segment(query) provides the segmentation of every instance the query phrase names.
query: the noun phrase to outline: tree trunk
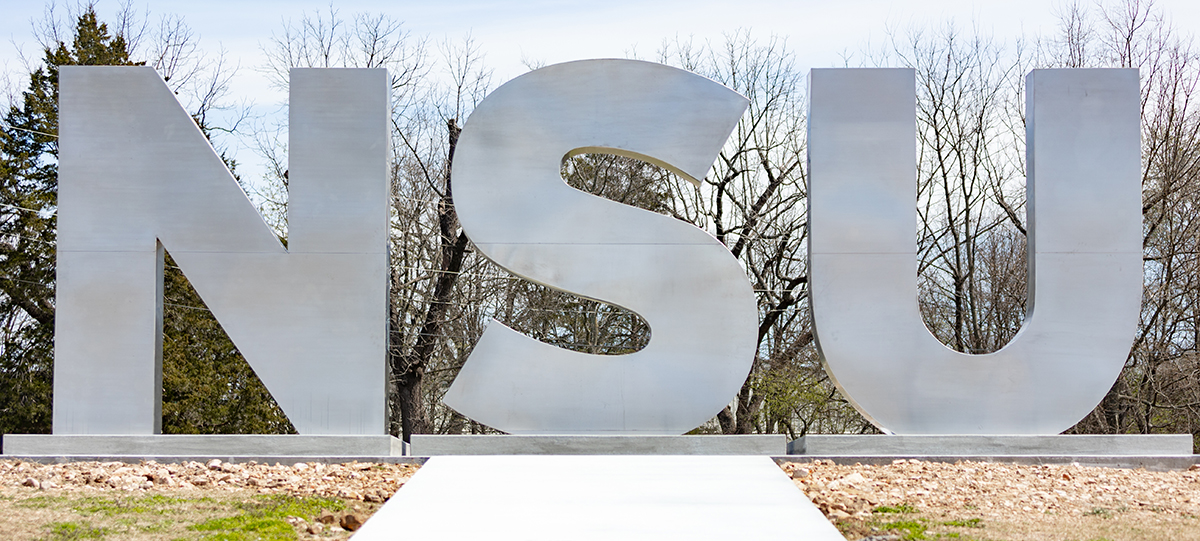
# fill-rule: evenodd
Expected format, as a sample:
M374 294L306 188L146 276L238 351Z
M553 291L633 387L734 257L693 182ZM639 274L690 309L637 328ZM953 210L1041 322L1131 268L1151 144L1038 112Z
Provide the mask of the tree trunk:
M389 349L390 367L395 383L396 400L392 415L399 414L402 440L409 441L412 434L430 433L432 428L424 402L422 383L426 367L436 350L437 339L441 334L446 312L461 268L468 243L465 233L458 232L458 223L452 200L451 171L454 152L461 129L452 118L447 122L449 143L448 157L444 177L444 191L438 206L438 216L441 259L432 298L427 307L423 323L416 341L411 350L403 354L403 344L395 344ZM393 332L394 338L402 335Z
M398 386L398 393L397 400L400 412L402 435L404 441L410 441L412 433L429 433L431 429L428 417L425 412L422 384L424 374L423 367L413 367Z
M722 434L733 434L735 429L735 419L731 407L727 405L725 408L718 413L717 417L720 428Z

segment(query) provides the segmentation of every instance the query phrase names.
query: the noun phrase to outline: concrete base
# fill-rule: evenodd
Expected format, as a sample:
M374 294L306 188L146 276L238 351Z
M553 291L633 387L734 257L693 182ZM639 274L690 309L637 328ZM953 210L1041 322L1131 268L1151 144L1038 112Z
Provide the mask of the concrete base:
M872 465L883 466L892 464L898 460L913 460L952 464L968 462L1034 465L1074 465L1079 466L1130 469L1143 469L1151 471L1182 471L1200 463L1200 455L1158 456L1112 455L958 455L954 456L938 455L789 455L772 458L779 464L792 463L804 463L812 461L826 460L839 465Z
M94 456L117 457L123 456L156 457L372 457L404 456L406 447L403 441L388 435L30 435L11 434L3 436L3 456L15 455L28 456Z
M560 436L524 435L411 435L411 456L471 455L755 455L772 456L784 454L787 448L786 436L776 435L697 436L632 436L564 435Z
M1192 456L1192 435L1060 435L1056 436L990 435L809 435L788 443L788 455L853 456L861 457L872 456L943 456L947 457L1016 456L1143 456Z
M589 541L685 540L689 541L789 539L819 541L844 541L843 537L770 458L744 456L434 456L353 536L356 541L558 540Z

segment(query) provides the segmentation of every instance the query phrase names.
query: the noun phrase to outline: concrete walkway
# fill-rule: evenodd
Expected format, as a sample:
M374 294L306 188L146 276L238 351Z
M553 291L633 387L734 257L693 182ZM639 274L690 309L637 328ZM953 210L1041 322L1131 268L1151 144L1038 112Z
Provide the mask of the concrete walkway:
M369 520L354 537L355 541L408 540L482 540L685 540L782 539L843 541L843 537L770 458L755 456L516 456L435 456Z

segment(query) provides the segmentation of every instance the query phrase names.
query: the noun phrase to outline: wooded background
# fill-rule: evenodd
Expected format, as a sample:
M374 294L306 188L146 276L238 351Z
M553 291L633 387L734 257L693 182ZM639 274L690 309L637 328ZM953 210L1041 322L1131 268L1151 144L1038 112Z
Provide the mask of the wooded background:
M1024 76L1032 69L1058 67L1136 67L1141 72L1145 289L1140 325L1121 376L1098 407L1069 433L1190 433L1200 443L1200 121L1191 99L1200 81L1200 60L1191 37L1178 34L1166 15L1144 0L1070 5L1060 9L1057 33L999 39L949 23L892 29L885 41L846 58L846 67L911 67L917 75L919 305L929 330L955 351L995 352L1017 333L1026 313ZM450 166L459 132L473 108L495 86L481 46L469 38L439 42L412 33L390 15L363 13L344 16L332 8L284 23L272 32L261 68L279 88L287 88L290 67L381 67L390 69L392 88L391 330L388 349L390 430L392 434L493 432L442 405L440 399L490 319L553 345L595 354L623 354L644 346L650 330L637 314L516 279L481 256L461 230L452 205ZM759 300L759 346L751 373L730 405L694 433L870 433L874 429L835 391L815 350L807 300L806 136L807 82L783 36L760 37L741 29L717 43L670 40L648 59L697 72L744 94L751 105L699 189L646 162L604 154L580 155L563 163L563 179L578 189L692 223L723 242L744 267ZM56 201L57 68L62 65L143 64L157 68L205 133L249 135L270 169L263 177L244 183L234 160L225 160L272 228L287 242L287 128L239 115L218 124L212 112L236 107L227 90L234 71L223 56L203 49L182 17L148 18L125 8L112 21L100 21L91 5L61 17L50 15L34 28L44 53L6 97L0 143L0 433L46 433L51 429ZM179 269L168 259L165 283L163 425L164 433L286 433L295 431ZM211 138L224 157L220 137Z

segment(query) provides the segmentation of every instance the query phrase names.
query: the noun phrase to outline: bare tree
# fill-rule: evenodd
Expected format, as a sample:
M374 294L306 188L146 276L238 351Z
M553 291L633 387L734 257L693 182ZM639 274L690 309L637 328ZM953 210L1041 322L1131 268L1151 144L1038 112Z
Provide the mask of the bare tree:
M805 109L807 103L805 80L784 40L776 37L759 43L747 30L729 34L721 44L700 46L687 41L668 42L660 52L661 61L700 73L747 96L750 105L699 192L679 191L671 213L711 232L742 263L756 292L760 313L757 353L750 374L732 403L717 416L713 428L724 433L785 432L797 437L809 431L862 431L870 426L837 395L815 352L807 307Z
M316 11L302 15L299 21L285 20L281 32L275 35L262 49L266 60L261 69L277 88L286 89L288 85L288 71L294 67L329 67L388 68L393 91L398 95L418 84L426 73L427 39L410 34L400 21L383 14L358 13L348 24L331 5L327 12Z
M426 38L411 34L401 22L383 14L359 13L348 24L331 5L327 12L316 11L310 14L303 14L298 21L284 20L282 29L261 49L267 61L259 68L277 89L288 89L289 69L296 67L352 67L389 69L393 119L405 115L423 94L420 88L428 72ZM259 210L267 222L282 238L286 238L287 179L287 126L280 121L256 126L252 129L255 151L266 160L268 169L261 182L245 183L246 190L259 202Z
M1023 211L1023 195L1005 197L1005 187L1023 184L1022 160L1014 155L1023 149L1023 125L1006 117L1024 105L1012 105L1021 98L1019 80L1023 64L1019 48L1015 53L976 31L967 36L950 23L939 27L914 29L892 35L891 50L874 61L914 68L917 81L917 118L918 164L917 173L919 278L922 311L928 328L949 347L968 353L987 353L1003 347L1017 331L1024 316L1025 274L1007 262L1024 260Z
M389 362L392 403L392 430L407 440L411 434L432 432L434 418L451 417L457 425L463 420L444 410L439 403L449 380L439 380L439 385L425 385L425 373L433 366L445 373L456 373L466 355L462 348L474 343L471 335L451 334L451 322L461 318L461 312L471 310L457 286L464 267L471 264L468 238L462 230L453 205L451 171L455 147L465 118L490 88L491 71L485 68L479 47L469 36L458 42L445 41L440 47L446 84L431 86L426 107L416 107L397 131L405 153L399 160L395 205L404 217L408 228L396 232L393 253L403 264L393 266L391 330L389 344ZM444 369L448 360L452 369Z
M1070 432L1080 433L1188 432L1200 435L1200 360L1195 353L1200 335L1200 319L1196 311L1200 282L1197 176L1200 172L1200 120L1191 101L1200 83L1199 59L1189 39L1178 37L1164 15L1148 1L1128 0L1090 7L1072 3L1059 12L1059 35L1039 38L1034 58L1023 58L1019 47L1010 52L976 37L963 42L951 26L930 40L921 31L910 32L904 46L894 46L889 59L917 68L919 140L922 146L918 182L920 196L921 306L928 326L942 341L959 350L977 353L999 349L1015 334L1024 316L1025 286L1022 170L1024 116L1021 80L1029 67L1134 67L1140 69L1142 85L1145 288L1141 322L1126 367L1102 403Z
M1039 44L1044 51L1056 58L1062 63L1062 67L1073 68L1091 67L1097 60L1090 54L1095 34L1095 29L1089 16L1088 9L1078 1L1074 1L1068 4L1057 7L1055 13L1059 21L1059 33L1044 42Z

